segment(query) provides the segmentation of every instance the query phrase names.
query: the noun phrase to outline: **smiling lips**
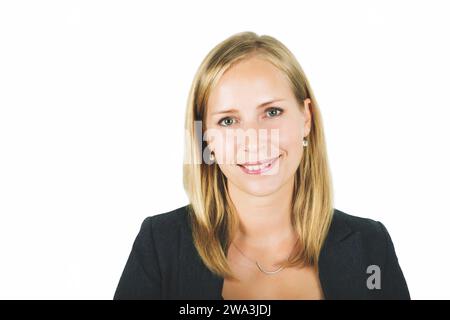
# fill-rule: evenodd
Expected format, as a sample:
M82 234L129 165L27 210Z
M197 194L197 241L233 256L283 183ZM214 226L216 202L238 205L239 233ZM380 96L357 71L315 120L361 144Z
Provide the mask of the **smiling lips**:
M275 158L257 162L251 163L238 164L238 165L245 173L250 174L261 174L265 172L270 170L273 166L274 163L279 159L281 155Z

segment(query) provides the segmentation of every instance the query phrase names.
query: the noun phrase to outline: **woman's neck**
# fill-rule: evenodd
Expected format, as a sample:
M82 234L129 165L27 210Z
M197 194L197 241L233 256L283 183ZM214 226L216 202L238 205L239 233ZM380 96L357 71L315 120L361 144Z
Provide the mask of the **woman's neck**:
M250 245L263 247L275 245L286 240L286 239L295 237L295 233L292 227L291 218L291 205L294 182L292 179L275 192L269 195L263 196L257 196L246 193L231 183L228 183L228 189L230 197L237 211L239 217L240 225L237 237L244 241Z

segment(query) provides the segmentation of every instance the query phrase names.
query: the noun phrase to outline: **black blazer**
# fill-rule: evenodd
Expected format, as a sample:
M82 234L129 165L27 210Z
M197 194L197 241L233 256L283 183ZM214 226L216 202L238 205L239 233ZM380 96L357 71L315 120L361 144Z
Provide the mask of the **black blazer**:
M114 299L186 299L205 300L222 299L223 278L212 273L201 260L194 245L186 205L172 211L147 217L143 222L134 243L114 295ZM408 288L397 258L392 240L384 225L380 222L365 218L353 216L335 209L330 229L319 257L319 276L325 299L410 299ZM379 266L381 288L368 289L368 278L372 276L373 270L366 270L371 265Z

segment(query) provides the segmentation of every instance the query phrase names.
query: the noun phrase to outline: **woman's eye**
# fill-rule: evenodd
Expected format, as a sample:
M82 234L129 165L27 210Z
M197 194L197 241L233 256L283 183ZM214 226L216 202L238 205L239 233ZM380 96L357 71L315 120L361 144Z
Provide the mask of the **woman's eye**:
M279 115L283 113L283 110L279 108L273 107L271 108L269 108L266 112L269 116L270 117L274 117Z
M228 126L234 123L231 122L230 124L230 120L233 120L233 118L227 117L228 118L224 118L220 120L218 124L222 126Z

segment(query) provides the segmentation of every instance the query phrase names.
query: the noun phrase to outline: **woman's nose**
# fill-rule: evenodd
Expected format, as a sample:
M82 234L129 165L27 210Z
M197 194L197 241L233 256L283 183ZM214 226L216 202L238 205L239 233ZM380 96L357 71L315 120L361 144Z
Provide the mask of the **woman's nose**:
M239 146L238 146L240 150L249 155L254 155L259 159L261 155L266 153L269 144L269 137L265 131L267 129L261 128L251 128L246 131L244 136L240 140L241 142Z
M241 127L243 136L238 138L238 146L237 144L238 153L244 154L248 157L256 157L256 160L263 159L270 157L270 155L277 153L279 149L279 129L270 128L261 123L256 122L258 121L247 122L247 123Z

